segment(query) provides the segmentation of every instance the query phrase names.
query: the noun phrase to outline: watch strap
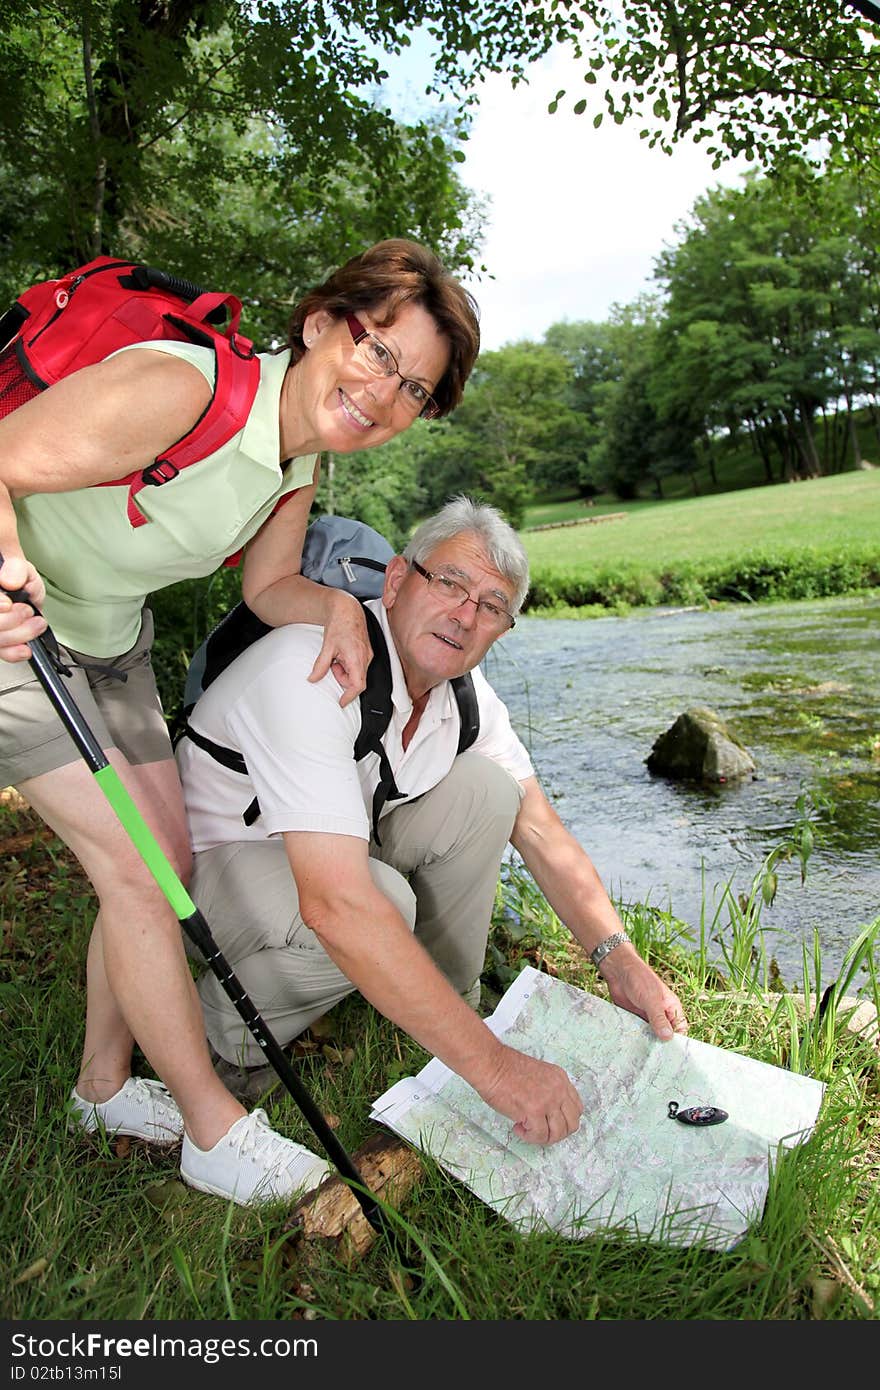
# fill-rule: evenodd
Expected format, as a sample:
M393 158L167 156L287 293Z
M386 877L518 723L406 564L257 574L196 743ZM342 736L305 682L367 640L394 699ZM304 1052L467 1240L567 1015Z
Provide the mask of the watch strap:
M598 967L605 957L619 945L630 941L629 937L625 931L619 931L610 935L598 944L596 948L590 953L590 960L594 966Z

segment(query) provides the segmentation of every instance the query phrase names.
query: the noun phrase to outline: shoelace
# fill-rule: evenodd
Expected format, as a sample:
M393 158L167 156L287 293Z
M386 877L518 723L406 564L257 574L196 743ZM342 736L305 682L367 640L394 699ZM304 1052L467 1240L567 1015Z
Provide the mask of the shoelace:
M243 1155L259 1153L261 1158L272 1164L288 1164L293 1156L290 1150L291 1142L275 1132L270 1128L266 1112L262 1108L257 1108L249 1114L231 1139L232 1146Z
M175 1117L179 1112L169 1091L160 1081L143 1078L133 1078L135 1085L135 1092L142 1103L155 1106L159 1118L168 1117Z

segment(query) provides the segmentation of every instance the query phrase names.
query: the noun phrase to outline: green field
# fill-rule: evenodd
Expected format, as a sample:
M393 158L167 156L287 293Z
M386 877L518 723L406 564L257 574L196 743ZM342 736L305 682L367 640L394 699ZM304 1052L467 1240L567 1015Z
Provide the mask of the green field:
M586 521L522 532L533 574L529 608L577 607L817 597L873 587L880 583L880 470L865 470L789 485L753 488L673 502L587 509L581 504L576 510ZM616 510L619 519L598 519Z

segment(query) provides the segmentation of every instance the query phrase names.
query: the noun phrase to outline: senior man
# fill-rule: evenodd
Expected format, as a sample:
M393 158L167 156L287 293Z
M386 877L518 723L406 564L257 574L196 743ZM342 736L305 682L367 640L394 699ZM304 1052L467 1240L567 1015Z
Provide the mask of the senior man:
M186 737L177 749L194 849L192 896L206 915L220 948L275 1036L286 1044L353 989L474 1087L485 1102L512 1121L515 1136L538 1145L559 1141L578 1128L583 1103L565 1070L500 1043L476 1012L499 867L508 842L516 848L549 902L606 979L613 1002L646 1019L661 1040L688 1029L681 1003L631 945L589 857L551 808L504 706L478 668L490 645L512 627L528 586L528 563L518 536L495 510L459 496L419 527L403 552L388 563L382 599L369 602L387 642L392 674L392 716L382 741L399 797L385 801L375 838L370 821L380 769L377 755L354 761L353 750L361 719L359 701L340 706L341 688L332 671L315 683L308 679L323 638L320 628L304 624L279 627L246 650L206 689L190 718L195 735L243 755L248 773L233 771ZM265 1061L215 977L205 973L198 984L210 1042L232 1068ZM471 671L479 710L479 733L469 750L457 755L460 715L450 681ZM260 814L243 816L255 799Z

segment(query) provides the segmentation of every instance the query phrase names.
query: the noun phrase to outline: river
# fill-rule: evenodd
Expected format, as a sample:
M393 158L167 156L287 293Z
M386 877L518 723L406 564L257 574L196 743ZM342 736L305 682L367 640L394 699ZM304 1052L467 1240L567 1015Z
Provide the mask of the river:
M798 793L814 787L833 799L834 812L821 815L804 885L796 862L780 866L777 900L761 913L765 944L787 984L803 984L802 942L812 951L814 928L820 937L823 981L838 972L851 939L880 912L880 596L698 610L643 610L626 617L577 620L525 617L489 652L483 669L509 707L518 732L528 746L542 785L564 821L586 848L615 902L645 901L670 912L698 933L701 915L729 934L727 909L720 905L727 882L735 893L747 892L764 856L793 824ZM751 753L758 769L755 779L713 787L671 782L648 773L645 762L654 741L686 709L699 704L713 708Z

